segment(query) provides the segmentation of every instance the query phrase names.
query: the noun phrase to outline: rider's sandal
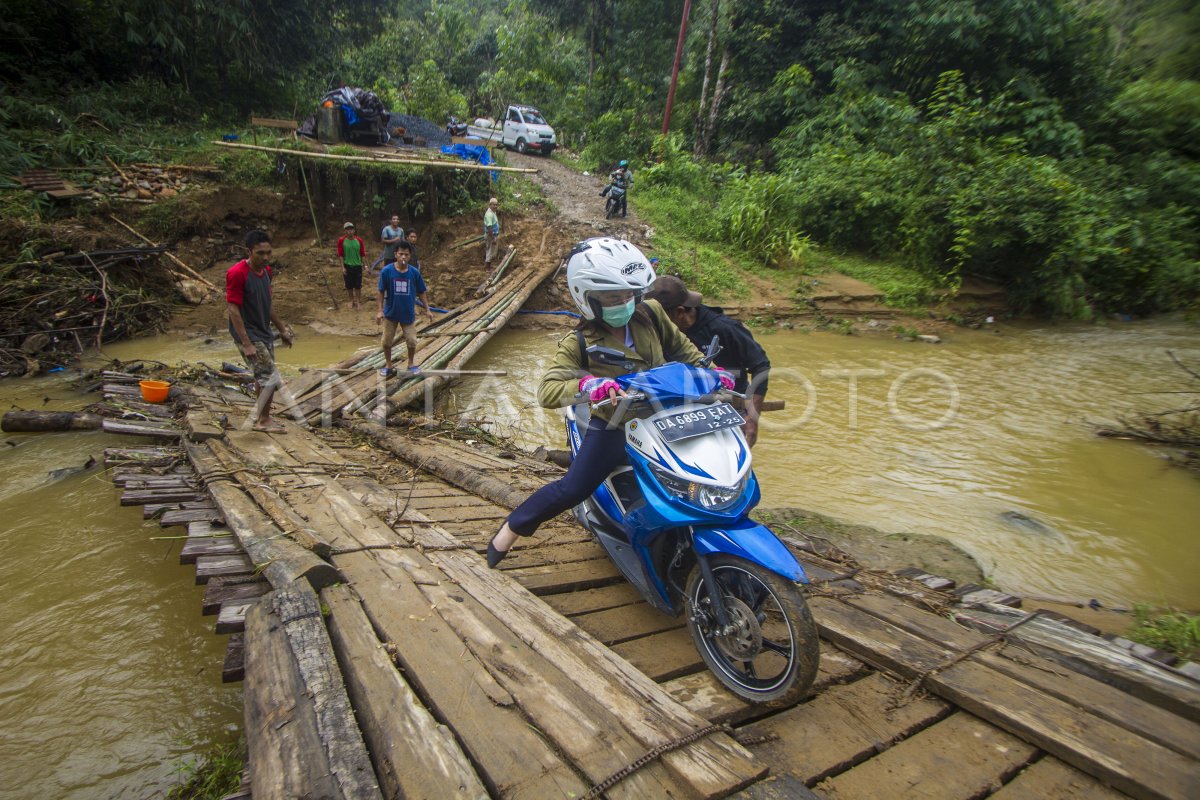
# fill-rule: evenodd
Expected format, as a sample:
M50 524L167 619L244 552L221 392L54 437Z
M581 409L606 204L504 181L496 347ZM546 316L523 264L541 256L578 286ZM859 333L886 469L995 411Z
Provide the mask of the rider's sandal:
M487 563L489 568L495 569L502 560L507 556L509 551L501 551L496 548L493 541L489 541L487 548Z

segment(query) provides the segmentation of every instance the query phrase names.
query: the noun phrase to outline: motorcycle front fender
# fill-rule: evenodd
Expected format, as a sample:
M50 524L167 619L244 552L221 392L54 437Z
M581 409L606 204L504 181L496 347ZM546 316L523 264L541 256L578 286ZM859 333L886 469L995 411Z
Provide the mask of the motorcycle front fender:
M725 554L741 558L759 565L788 579L802 583L809 583L808 578L803 568L788 549L769 528L750 520L744 520L733 525L714 527L693 527L693 547L699 555Z

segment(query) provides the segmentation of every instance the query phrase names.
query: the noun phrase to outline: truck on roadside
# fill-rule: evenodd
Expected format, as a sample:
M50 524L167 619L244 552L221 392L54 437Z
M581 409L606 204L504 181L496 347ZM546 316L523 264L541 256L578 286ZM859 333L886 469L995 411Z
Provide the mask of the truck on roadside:
M521 153L540 153L548 156L557 146L555 132L537 108L525 105L509 105L504 119L501 135L502 146L514 149Z

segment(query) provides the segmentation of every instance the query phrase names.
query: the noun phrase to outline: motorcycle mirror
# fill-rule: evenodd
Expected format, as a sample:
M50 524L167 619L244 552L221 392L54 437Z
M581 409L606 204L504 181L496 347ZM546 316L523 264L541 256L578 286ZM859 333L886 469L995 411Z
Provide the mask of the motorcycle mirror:
M593 345L586 348L586 352L590 361L608 366L615 366L626 368L627 357L625 353L615 349L606 347L599 345Z
M701 364L708 366L713 360L723 349L720 344L718 335L714 335L712 339L705 350L704 357Z

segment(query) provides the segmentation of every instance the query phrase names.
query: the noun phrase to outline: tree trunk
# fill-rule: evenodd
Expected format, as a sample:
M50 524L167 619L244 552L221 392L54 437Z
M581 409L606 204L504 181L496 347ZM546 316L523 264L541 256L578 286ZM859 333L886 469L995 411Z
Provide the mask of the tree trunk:
M5 432L43 432L81 430L93 430L101 428L103 419L100 415L86 412L52 411L35 411L15 410L4 413L0 427Z
M726 46L723 52L722 59L718 71L709 114L708 122L705 128L705 137L703 143L702 154L706 155L711 151L712 141L715 135L718 122L721 104L728 88L725 83L725 76L730 58L730 48Z
M698 107L696 126L696 137L694 145L694 156L698 158L704 155L701 145L702 141L707 141L707 126L705 112L712 67L712 61L716 43L716 37L719 18L720 0L712 0L712 10L703 75L702 89Z

